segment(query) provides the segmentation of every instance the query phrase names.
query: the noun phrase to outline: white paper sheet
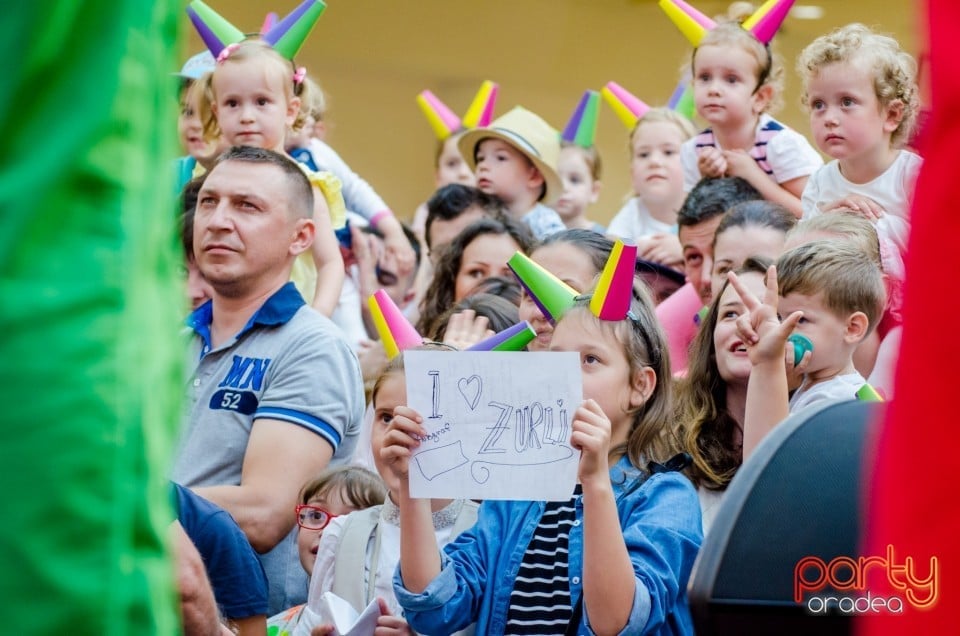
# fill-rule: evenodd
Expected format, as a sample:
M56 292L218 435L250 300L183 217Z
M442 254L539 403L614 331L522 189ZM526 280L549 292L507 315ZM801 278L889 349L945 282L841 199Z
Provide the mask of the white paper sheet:
M309 635L311 629L319 625L329 624L335 626L334 636L372 636L376 628L377 620L380 615L379 606L375 598L360 614L346 601L332 592L326 592L321 597L315 609L309 606L305 609L297 628L296 634L305 636Z
M428 434L412 457L410 471L411 495L420 498L516 499L523 500L567 500L575 486L579 453L569 445L571 416L583 401L578 353L406 351L404 357L408 405L422 415Z

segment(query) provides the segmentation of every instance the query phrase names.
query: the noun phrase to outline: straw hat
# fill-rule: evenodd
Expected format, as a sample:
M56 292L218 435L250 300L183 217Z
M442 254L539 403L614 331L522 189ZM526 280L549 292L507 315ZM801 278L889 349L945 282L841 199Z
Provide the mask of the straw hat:
M546 203L559 196L563 189L556 168L560 152L559 133L540 117L522 107L518 106L492 122L489 127L477 128L465 132L458 141L458 149L471 170L476 171L475 153L478 144L484 139L493 138L499 139L512 146L528 158L537 168L544 177L546 189L542 202Z

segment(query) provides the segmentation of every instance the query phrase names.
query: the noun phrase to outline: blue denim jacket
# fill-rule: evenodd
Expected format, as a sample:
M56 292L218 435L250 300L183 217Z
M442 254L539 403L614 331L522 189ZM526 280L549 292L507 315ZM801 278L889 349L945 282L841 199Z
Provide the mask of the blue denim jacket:
M686 587L693 563L702 541L700 510L696 492L686 477L677 472L653 474L637 488L630 488L639 473L625 456L610 472L625 541L635 571L635 593L630 618L621 634L693 634L693 629L686 596ZM420 595L404 589L399 566L394 577L395 594L411 627L422 634L448 634L476 622L476 634L503 634L514 580L527 546L544 510L544 501L486 501L481 505L477 523L441 551L441 572ZM576 502L576 519L569 535L569 589L574 603L582 593L583 506L579 497ZM585 607L584 618L577 633L593 634Z

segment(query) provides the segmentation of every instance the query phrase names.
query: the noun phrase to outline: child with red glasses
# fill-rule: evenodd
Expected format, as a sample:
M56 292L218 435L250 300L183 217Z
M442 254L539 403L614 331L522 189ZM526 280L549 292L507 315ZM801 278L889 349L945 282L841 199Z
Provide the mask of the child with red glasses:
M297 516L298 532L297 544L301 563L309 578L313 572L320 540L324 530L334 518L378 505L385 500L387 490L384 483L377 474L363 467L352 465L327 470L303 486L295 512ZM275 615L268 620L268 630L275 628L277 636L292 634L301 618L305 604L301 604Z

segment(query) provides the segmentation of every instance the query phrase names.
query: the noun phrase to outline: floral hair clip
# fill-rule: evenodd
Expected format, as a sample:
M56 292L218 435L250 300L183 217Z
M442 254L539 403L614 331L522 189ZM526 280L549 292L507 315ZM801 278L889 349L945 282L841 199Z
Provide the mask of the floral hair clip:
M239 43L231 43L222 49L217 56L216 60L218 64L223 64L231 54L239 48Z
M307 71L305 67L297 67L293 75L293 82L296 86L300 84L305 80Z

